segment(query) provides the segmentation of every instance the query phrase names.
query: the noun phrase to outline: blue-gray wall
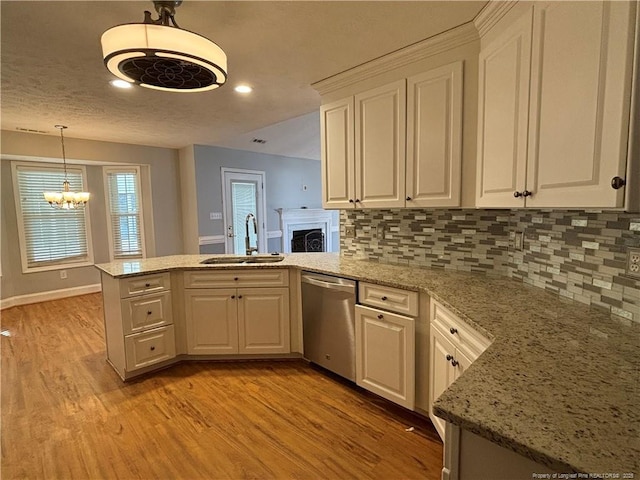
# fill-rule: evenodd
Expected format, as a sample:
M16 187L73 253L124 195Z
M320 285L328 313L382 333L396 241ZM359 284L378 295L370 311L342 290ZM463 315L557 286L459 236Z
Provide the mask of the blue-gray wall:
M222 212L222 190L221 171L222 167L264 171L266 180L265 184L267 207L267 231L280 230L277 208L321 208L321 169L319 161L286 157L218 147L195 145L195 159L199 236L221 235L225 234L222 220L210 220L210 212ZM224 244L201 245L201 253L224 253ZM281 238L269 239L268 251L281 251ZM338 245L338 237L334 233L334 245ZM308 190L302 191L302 185L306 185Z

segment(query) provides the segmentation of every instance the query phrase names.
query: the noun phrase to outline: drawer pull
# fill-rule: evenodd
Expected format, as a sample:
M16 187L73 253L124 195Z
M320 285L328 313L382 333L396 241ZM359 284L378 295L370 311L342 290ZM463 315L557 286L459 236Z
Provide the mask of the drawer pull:
M451 364L454 368L455 367L459 365L459 362L457 360L453 359L451 360Z
M234 277L234 281L238 281L240 279L238 277Z
M155 346L151 346L150 349L152 351L156 350L155 349Z
M150 283L145 283L145 288L148 288L152 285Z
M383 319L384 318L382 314L380 314L376 317L379 319Z
M151 315L152 313L152 312L150 309L148 312L147 310L147 315Z
M453 356L449 354L446 355L446 360L449 361L451 361L453 358Z
M452 327L451 326L450 330L449 330L452 335L458 333L458 330L456 328Z
M387 297L386 296L382 296L381 299L382 301L386 301L387 299Z

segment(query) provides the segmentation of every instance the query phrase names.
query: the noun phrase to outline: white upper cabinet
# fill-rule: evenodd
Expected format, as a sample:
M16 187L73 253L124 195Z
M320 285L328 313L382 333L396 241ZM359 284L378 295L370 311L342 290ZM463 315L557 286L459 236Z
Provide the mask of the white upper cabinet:
M462 139L462 96L463 62L459 61L407 78L407 152L406 175L406 207L460 206L461 187Z
M479 68L479 101L477 195L477 207L545 207L618 208L624 205L624 188L615 189L610 185L614 177L624 178L626 171L634 29L636 2L541 2L517 6L495 25L490 41L482 43Z
M499 207L522 206L522 202L514 196L514 192L523 189L525 184L528 122L528 106L532 13L530 8L487 45L482 48L479 58L478 132L477 195L476 205L480 207Z
M355 95L355 171L356 181L355 188L356 196L354 200L357 208L382 208L403 207L405 203L406 83L404 79Z
M323 207L329 209L340 209L353 207L355 198L355 176L353 126L354 122L353 114L354 106L353 96L336 102L324 105L320 108L321 116L321 150Z

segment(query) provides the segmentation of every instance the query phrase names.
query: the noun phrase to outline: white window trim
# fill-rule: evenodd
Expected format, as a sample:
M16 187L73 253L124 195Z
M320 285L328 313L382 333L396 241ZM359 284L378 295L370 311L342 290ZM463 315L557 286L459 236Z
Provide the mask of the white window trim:
M105 207L108 236L109 254L111 261L118 260L146 258L147 254L146 241L146 227L144 214L145 208L145 203L142 188L142 174L140 165L122 165L111 167L103 167L103 177L105 201ZM137 186L139 198L139 206L141 241L142 256L119 257L116 259L114 253L114 238L111 221L109 192L108 173L126 173L132 171L136 171Z
M63 262L41 266L28 266L26 239L18 181L17 171L19 167L41 167L50 169L54 168L58 169L58 166L52 167L51 163L29 162L15 162L11 162L13 188L14 192L14 199L17 221L22 270L23 273L31 273L58 270L90 266L94 265L93 243L91 235L92 231L90 217L90 200L84 208L85 224L87 244L87 259L82 261L72 262ZM74 165L73 169L80 169L85 189L87 185L87 177L85 165ZM64 170L60 164L59 171ZM45 202L44 196L41 201Z

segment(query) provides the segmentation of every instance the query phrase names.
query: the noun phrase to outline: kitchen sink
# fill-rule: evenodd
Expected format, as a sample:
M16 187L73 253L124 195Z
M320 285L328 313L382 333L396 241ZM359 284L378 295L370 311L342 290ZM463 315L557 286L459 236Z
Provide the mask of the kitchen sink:
M283 261L285 256L277 255L259 255L255 256L222 256L209 258L199 262L202 264L236 264L271 263Z

